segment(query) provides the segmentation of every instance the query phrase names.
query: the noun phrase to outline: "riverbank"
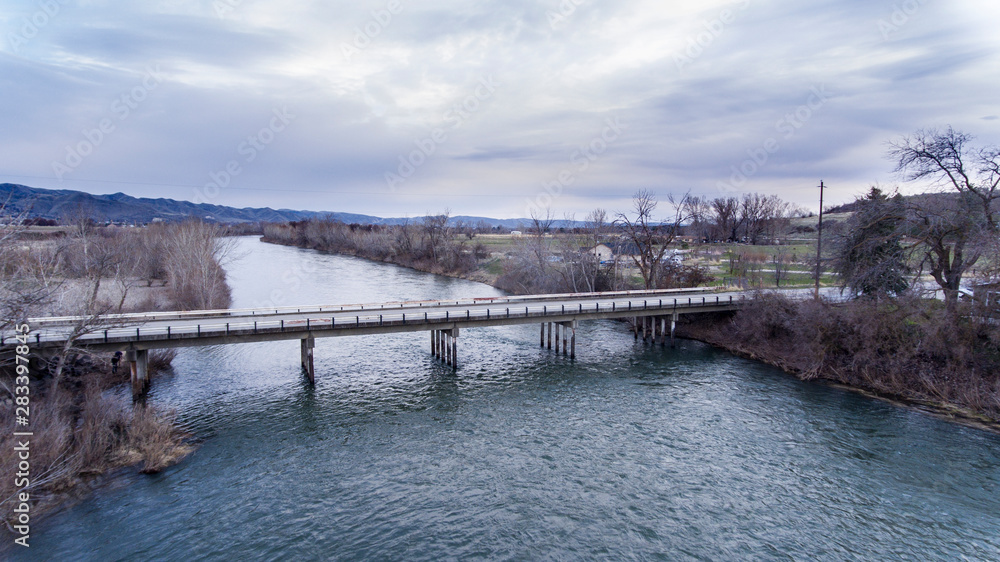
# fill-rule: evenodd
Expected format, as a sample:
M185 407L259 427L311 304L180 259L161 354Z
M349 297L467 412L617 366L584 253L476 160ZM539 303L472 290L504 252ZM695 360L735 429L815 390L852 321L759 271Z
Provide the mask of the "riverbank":
M440 263L424 260L402 260L395 254L376 256L371 256L356 250L335 250L292 240L271 238L262 235L260 242L298 248L311 249L332 254L355 257L375 262L390 264L426 273L483 283L497 288L497 280L499 276L482 268L477 268L470 270L466 268L458 269L444 267Z
M952 316L935 301L907 300L879 303L860 301L836 305L811 301L793 302L776 295L760 295L754 303L733 316L707 315L696 322L681 324L677 330L680 336L705 342L740 356L770 364L802 380L816 380L952 421L1000 433L1000 335L994 327L972 321L966 316Z
M8 395L0 399L0 423L12 428L30 418L30 425L19 428L30 433L30 478L17 476L21 462L15 447L20 442L10 433L0 436L0 517L10 529L17 509L26 503L33 519L111 471L133 466L143 473L157 473L194 451L189 434L177 425L174 412L131 401L129 366L124 363L113 373L110 353L95 353L69 345L51 357L31 356L27 374L11 350L0 357L0 382ZM7 266L0 271L2 318L0 329L11 329L14 319L48 316L73 316L85 319L76 328L78 335L102 329L100 317L115 313L228 307L232 301L222 265L231 243L220 239L217 227L196 221L134 229L104 228L87 221L67 229L68 234L38 239L17 226L6 226L5 238L12 242L0 248L0 257ZM176 352L161 350L150 354L150 375L168 369ZM29 501L19 500L21 492L28 495Z

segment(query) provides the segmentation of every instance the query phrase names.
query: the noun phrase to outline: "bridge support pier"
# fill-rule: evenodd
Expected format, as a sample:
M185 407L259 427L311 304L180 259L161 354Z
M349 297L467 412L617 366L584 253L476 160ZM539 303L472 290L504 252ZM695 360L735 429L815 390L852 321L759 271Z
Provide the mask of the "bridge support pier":
M671 316L670 330L670 334L671 348L675 347L675 334L676 326L679 315L675 313Z
M457 327L449 330L431 330L431 352L433 357L443 362L447 365L457 369L457 345L459 330Z
M570 351L569 355L571 359L575 359L576 333L577 322L578 321L574 320L570 322L569 321L568 325L571 331L570 340Z
M552 348L553 330L553 323L549 321L548 326L548 338L547 349L551 350Z
M634 338L637 342L638 338L638 335L639 317L633 317L633 332Z
M450 366L452 365L453 343L450 333L446 331L445 334L445 356L444 361L446 365Z
M129 364L130 368L133 399L136 400L142 397L148 388L149 383L148 370L148 349L137 350L131 349L126 351L125 358Z
M301 340L301 366L305 371L310 384L315 384L314 359L314 351L315 341L314 337L310 336Z

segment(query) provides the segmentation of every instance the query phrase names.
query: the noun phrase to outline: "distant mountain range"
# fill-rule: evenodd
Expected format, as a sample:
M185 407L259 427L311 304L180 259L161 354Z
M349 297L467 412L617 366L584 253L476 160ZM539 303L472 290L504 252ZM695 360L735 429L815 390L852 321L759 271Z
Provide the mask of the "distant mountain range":
M25 212L28 218L38 218L58 220L83 213L100 222L147 224L155 220L179 221L192 217L222 223L271 222L284 222L323 218L328 218L347 223L392 225L420 221L424 217L398 218L385 218L361 214L262 208L239 208L161 198L136 198L123 193L96 195L74 190L51 190L3 182L0 186L0 216L18 216ZM473 225L483 222L491 226L514 229L527 227L531 223L530 219L499 219L469 216L454 216L448 221L453 225L460 222ZM557 227L576 225L568 221L556 221L552 224Z

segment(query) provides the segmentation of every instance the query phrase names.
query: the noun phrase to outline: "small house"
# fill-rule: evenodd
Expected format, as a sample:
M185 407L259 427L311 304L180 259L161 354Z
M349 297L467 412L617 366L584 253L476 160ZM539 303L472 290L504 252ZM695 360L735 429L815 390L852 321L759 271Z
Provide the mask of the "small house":
M588 252L595 256L600 264L613 261L614 257L614 254L611 248L605 244L601 243L593 247L589 248L584 248L584 251Z

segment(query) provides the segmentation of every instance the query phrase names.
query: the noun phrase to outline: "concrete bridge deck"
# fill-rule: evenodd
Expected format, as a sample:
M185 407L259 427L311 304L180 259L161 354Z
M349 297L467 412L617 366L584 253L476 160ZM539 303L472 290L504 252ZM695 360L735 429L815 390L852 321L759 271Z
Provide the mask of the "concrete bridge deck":
M737 310L751 297L748 292L712 292L704 290L642 291L476 298L441 301L412 301L381 303L108 315L80 330L85 318L73 317L28 319L31 353L51 353L65 347L71 338L73 346L100 351L124 351L133 373L133 387L138 393L145 387L147 351L154 349L301 339L302 365L312 382L314 376L312 352L315 338L423 331L431 331L431 353L453 367L458 365L457 346L459 330L468 328L533 323L541 324L540 343L570 356L575 356L575 331L577 322L584 320L633 318L634 334L665 343L668 334L672 340L677 320L681 314ZM11 334L0 334L0 349L18 344Z

